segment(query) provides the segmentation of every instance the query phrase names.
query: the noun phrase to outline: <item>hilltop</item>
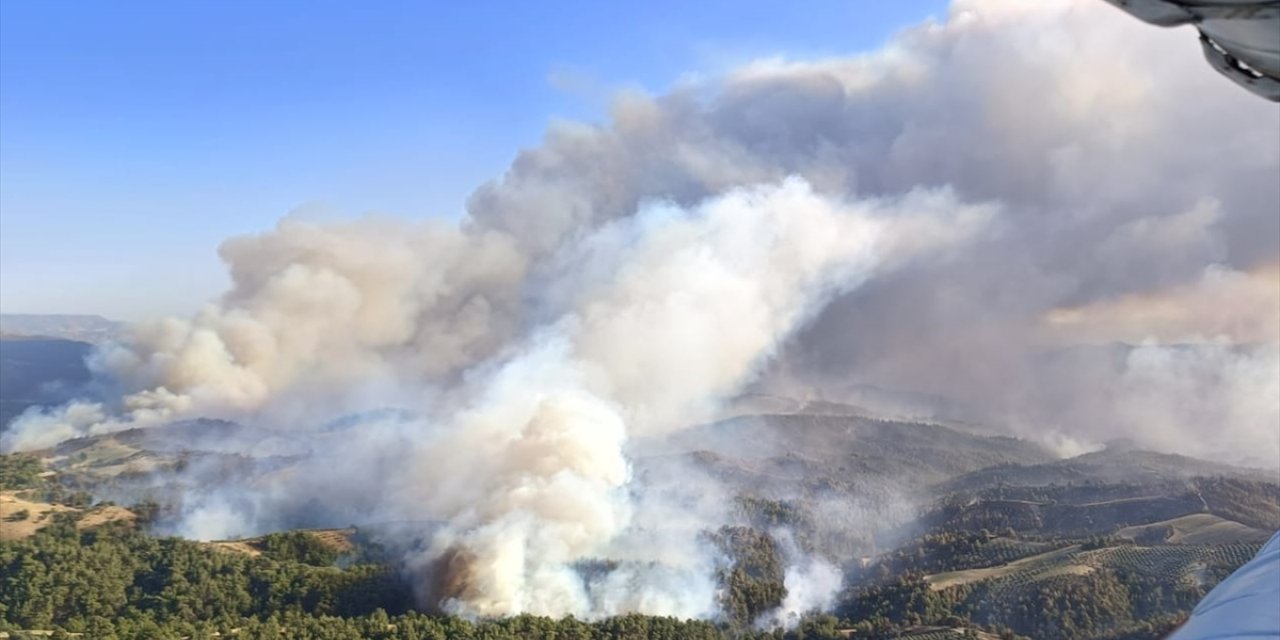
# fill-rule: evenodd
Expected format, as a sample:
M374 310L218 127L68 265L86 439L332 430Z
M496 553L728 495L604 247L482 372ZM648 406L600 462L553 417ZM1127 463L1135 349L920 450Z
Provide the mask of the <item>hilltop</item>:
M1269 472L1138 449L1126 443L1063 460L1031 441L982 432L962 422L895 420L850 404L758 397L737 405L722 419L686 430L669 439L634 443L635 482L705 475L732 498L731 521L704 534L722 552L723 620L709 626L684 627L677 635L748 638L750 623L777 607L786 593L783 569L799 554L837 566L844 580L827 615L810 614L800 626L810 638L893 638L1030 637L1039 638L1159 638L1214 584L1250 556L1280 523L1280 485ZM234 481L265 489L309 455L308 441L249 424L199 419L78 438L29 455L3 456L0 502L10 557L32 558L37 549L65 544L75 532L92 532L116 546L82 548L147 566L172 552L241 577L216 582L237 595L237 629L257 628L259 611L285 611L295 627L369 624L377 606L394 615L385 623L409 630L426 619L410 611L413 585L403 581L403 552L427 544L435 522L330 523L300 504L289 507L294 526L243 538L205 542L174 541L153 551L152 533L165 531L186 488ZM297 606L257 599L252 583L287 578L273 588ZM312 438L348 437L354 417L317 429ZM81 619L26 617L31 608L16 608L9 622L33 625ZM618 568L605 558L582 567L583 575L600 579ZM137 598L151 598L170 582L134 586ZM178 625L173 613L152 613L143 619ZM1032 604L1052 600L1049 610Z

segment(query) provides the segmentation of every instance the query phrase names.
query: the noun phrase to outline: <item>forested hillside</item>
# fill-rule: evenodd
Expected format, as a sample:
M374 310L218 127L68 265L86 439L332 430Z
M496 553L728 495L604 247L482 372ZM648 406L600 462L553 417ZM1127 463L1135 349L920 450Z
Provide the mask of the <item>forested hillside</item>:
M222 449L224 437L246 438L245 427L217 421L75 441L41 455L0 456L0 629L17 638L30 631L94 638L646 638L914 638L921 640L996 638L1154 640L1163 636L1215 584L1252 555L1280 518L1280 488L1248 471L1205 477L1142 472L1077 483L1008 483L1009 471L1043 464L1010 465L1000 460L1040 454L1013 441L979 454L981 438L938 427L923 439L894 443L893 435L913 426L827 416L821 420L768 429L812 429L798 438L794 449L815 462L789 469L804 490L784 498L756 490L767 474L752 474L738 486L731 523L703 534L723 558L717 571L719 615L713 620L689 621L634 615L591 621L524 616L493 620L463 620L423 606L414 579L378 537L384 526L284 531L253 538L204 543L154 535L150 527L172 515L169 505L149 499L121 508L94 497L95 492L147 479L177 478L191 461L225 459L248 471L262 468L240 454L198 454ZM945 464L954 472L985 456L996 463L985 475L970 473L936 487L917 485L915 496L928 504L914 521L874 534L850 532L850 521L829 513L836 500L852 500L868 476L856 463L854 441L868 443L896 465L929 460L932 449L949 448ZM769 623L790 594L786 576L797 554L834 563L844 584L827 607ZM761 462L743 450L718 454L709 469L756 468ZM608 574L617 564L606 559L581 569L584 576ZM125 471L146 460L150 471ZM270 463L287 470L288 457Z

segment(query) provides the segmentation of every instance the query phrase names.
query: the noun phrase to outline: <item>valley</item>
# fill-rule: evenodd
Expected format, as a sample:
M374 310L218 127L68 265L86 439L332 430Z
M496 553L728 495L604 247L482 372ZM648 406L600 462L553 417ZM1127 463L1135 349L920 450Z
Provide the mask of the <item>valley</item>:
M724 554L718 570L722 614L711 623L618 618L576 624L592 638L619 624L637 624L651 638L662 625L677 624L679 637L774 637L762 621L776 615L788 595L787 572L812 562L835 568L840 583L825 604L787 614L787 638L1159 638L1211 587L1250 557L1280 524L1280 490L1273 473L1134 449L1124 444L1062 460L1029 441L970 432L954 426L885 419L851 405L827 404L816 410L774 403L767 413L743 412L658 442L635 444L633 483L650 483L676 472L734 497L724 523L708 527L704 538ZM183 589L249 589L213 610L190 615L173 573L146 579L140 568L121 574L127 598L114 606L76 597L68 609L39 609L40 596L2 590L8 629L106 629L92 611L115 611L118 637L139 637L140 628L190 629L191 636L236 628L240 637L267 637L261 625L277 619L281 628L363 629L364 637L409 638L407 630L464 624L475 637L509 638L518 619L469 622L423 615L420 586L403 563L432 539L433 522L337 522L324 510L291 512L291 525L231 539L189 542L174 538L187 492L201 485L263 487L286 478L310 455L307 443L272 431L226 421L192 420L75 439L45 450L3 456L0 569L35 585L35 570L54 571L52 548L75 548L142 568L154 544L174 546L202 568L186 575ZM580 568L584 581L610 575L622 566L603 557L599 563ZM259 594L252 585L262 570L295 576ZM249 581L238 587L212 575L227 570ZM567 621L529 619L520 623L565 628ZM168 592L176 609L146 604ZM387 614L387 627L376 633L367 625ZM1027 606L1046 599L1054 607Z

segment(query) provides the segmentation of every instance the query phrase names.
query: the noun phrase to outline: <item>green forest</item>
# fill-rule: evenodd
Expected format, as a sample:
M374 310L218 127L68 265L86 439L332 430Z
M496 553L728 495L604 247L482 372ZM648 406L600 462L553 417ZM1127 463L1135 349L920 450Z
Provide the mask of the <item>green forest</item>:
M0 539L0 631L11 637L74 637L113 640L168 638L351 638L600 639L697 638L813 640L843 638L946 640L964 638L1062 640L1154 640L1164 637L1210 588L1258 551L1258 543L1144 544L1114 536L1075 537L1002 530L934 527L871 557L844 560L845 586L830 611L812 612L777 630L760 624L785 601L787 556L779 533L806 555L829 554L816 526L822 515L807 504L744 496L735 501L740 523L704 533L723 558L718 571L720 617L710 621L631 615L591 621L524 616L475 620L421 611L411 580L402 573L392 555L354 527L338 546L318 531L294 530L217 545L151 534L150 525L164 509L150 499L130 507L125 520L91 521L92 514L117 508L43 472L41 461L28 455L0 455L0 488L34 508L59 506L37 516L12 508L0 526L39 525L28 534ZM1212 507L1267 526L1271 523L1275 491L1272 484L1204 478L1194 481ZM1088 496L1132 493L1134 487L1072 487ZM1063 489L1046 488L1046 495L1063 498ZM610 571L609 561L583 570Z
M414 612L411 587L388 565L356 563L334 566L339 555L303 532L273 534L259 540L260 556L216 550L198 542L149 536L122 522L77 530L75 514L67 513L26 540L0 544L0 621L11 637L22 637L22 630L56 630L55 637L121 638L213 638L232 634L239 638L469 638L498 640L508 638L773 638L816 639L849 637L894 638L908 630L932 626L983 629L1002 638L1159 638L1204 593L1202 588L1170 589L1167 583L1136 569L1099 571L1077 579L1036 581L1032 587L998 592L1011 586L1000 580L936 591L915 571L848 590L834 615L812 614L788 631L754 629L750 621L778 604L785 595L777 544L769 535L749 528L725 528L713 535L735 561L722 572L725 620L711 622L631 615L589 622L528 616L476 621ZM967 548L985 544L969 540Z

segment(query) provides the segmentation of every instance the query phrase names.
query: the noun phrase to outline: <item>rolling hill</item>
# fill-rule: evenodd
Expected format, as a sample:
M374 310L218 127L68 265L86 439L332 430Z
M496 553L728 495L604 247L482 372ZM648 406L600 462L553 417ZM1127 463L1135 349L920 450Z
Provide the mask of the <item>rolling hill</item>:
M799 553L840 567L845 581L832 608L839 618L811 618L836 637L1000 637L1001 629L1032 638L1158 638L1212 586L1247 558L1280 522L1280 487L1267 472L1122 446L1060 460L1030 441L975 432L960 424L887 419L852 405L771 397L738 404L724 419L687 429L666 440L634 442L633 463L636 483L698 473L717 481L733 502L730 523L705 535L726 542L720 579L736 624L745 624L779 602L783 565ZM306 442L251 425L219 420L197 419L76 439L21 459L26 486L0 493L8 545L64 544L75 531L102 531L132 548L149 549L147 531L164 532L186 487L236 480L251 489L268 487L309 454ZM312 576L337 581L364 579L400 599L408 588L397 577L404 548L423 549L438 522L328 522L296 504L281 520L294 526L250 538L186 544L184 553L216 552L211 565ZM348 437L358 418L321 426L315 438ZM110 504L145 492L153 502ZM612 565L605 557L585 570L607 573ZM381 603L360 598L359 611L371 611Z

